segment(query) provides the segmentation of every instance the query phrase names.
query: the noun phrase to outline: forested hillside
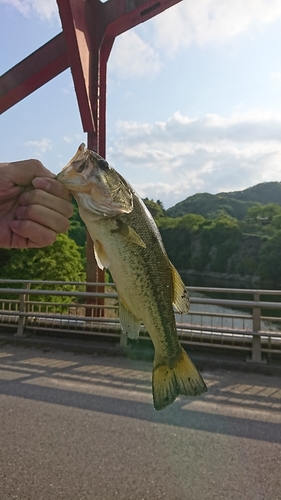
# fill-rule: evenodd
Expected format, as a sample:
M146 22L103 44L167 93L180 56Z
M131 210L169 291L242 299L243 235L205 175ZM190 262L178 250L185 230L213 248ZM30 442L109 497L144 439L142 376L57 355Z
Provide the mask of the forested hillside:
M190 197L166 211L160 202L145 200L158 225L169 256L176 267L181 270L194 270L204 276L208 276L212 273L220 273L230 277L244 278L248 281L266 287L281 287L281 182L271 182L258 185L240 192L224 193L213 195L206 193L197 194Z
M240 192L228 193L221 193L217 195L199 194L190 197L165 212L162 201L144 200L159 227L169 258L179 270L195 271L205 277L216 272L227 277L238 277L243 278L257 286L281 288L281 183L272 182L258 185ZM79 281L85 279L85 253L86 231L76 206L68 235L61 235L55 244L50 247L40 249L12 250L0 249L0 278L27 279L55 279Z
M207 193L202 193L196 194L187 198L183 201L168 209L165 214L171 217L178 217L190 213L195 213L200 214L206 217L212 218L222 212L241 220L245 217L249 208L255 204L260 203L264 205L272 203L281 205L281 182L270 182L259 184L241 191L221 193L214 195Z

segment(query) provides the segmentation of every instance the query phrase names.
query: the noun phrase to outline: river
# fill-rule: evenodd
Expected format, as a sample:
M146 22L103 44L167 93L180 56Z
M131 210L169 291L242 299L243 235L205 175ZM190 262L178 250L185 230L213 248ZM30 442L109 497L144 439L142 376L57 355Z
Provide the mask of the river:
M195 325L210 326L221 328L253 331L252 310L245 308L224 307L219 305L194 303L192 299L189 315L176 314L177 323L191 323ZM187 287L208 287L232 289L241 289L241 293L222 292L209 292L207 293L190 290L189 293L191 299L210 298L216 298L234 300L253 300L253 294L243 292L243 290L255 289L252 284L242 280L229 280L216 277L204 277L182 272L180 273ZM262 316L276 316L276 321L261 320L261 330L266 331L280 331L281 327L280 310L268 309L262 312ZM264 296L261 300L280 300L280 296Z

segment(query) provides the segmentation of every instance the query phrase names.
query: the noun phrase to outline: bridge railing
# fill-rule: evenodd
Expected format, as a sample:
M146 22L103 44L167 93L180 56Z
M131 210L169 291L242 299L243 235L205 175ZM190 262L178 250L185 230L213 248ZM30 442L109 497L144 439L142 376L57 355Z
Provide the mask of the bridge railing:
M3 331L22 336L29 332L59 333L65 335L85 335L114 338L124 347L127 343L127 339L121 332L118 316L118 296L113 283L94 283L49 281L1 280L0 285L0 327ZM180 340L183 344L191 344L205 348L235 349L244 352L252 362L261 362L266 357L281 355L281 290L233 289L223 288L188 287L190 295L191 307L188 315L176 314L177 329ZM140 341L148 341L149 337L143 325L140 334Z

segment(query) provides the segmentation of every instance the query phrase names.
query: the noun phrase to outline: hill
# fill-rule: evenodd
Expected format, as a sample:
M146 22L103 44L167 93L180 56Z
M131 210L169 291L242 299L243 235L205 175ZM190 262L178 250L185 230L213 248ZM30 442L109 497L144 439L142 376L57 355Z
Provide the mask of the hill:
M179 217L186 214L191 213L199 214L207 218L215 218L219 213L223 212L239 220L244 219L249 208L258 203L265 204L275 203L281 205L281 182L267 182L255 185L242 191L228 192L224 192L214 195L207 193L202 193L196 194L185 199L185 200L166 210L166 215L170 217Z

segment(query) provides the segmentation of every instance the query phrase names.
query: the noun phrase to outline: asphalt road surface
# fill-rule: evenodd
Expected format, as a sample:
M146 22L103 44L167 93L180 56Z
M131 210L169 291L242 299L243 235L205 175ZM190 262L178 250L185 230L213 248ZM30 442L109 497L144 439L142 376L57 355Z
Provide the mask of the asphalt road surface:
M198 398L179 398L172 406L160 412L153 410L151 391L151 363L121 358L100 357L66 352L10 346L2 346L0 350L0 500L41 500L157 500L281 500L281 378L262 375L223 371L202 373L210 389L207 394Z

